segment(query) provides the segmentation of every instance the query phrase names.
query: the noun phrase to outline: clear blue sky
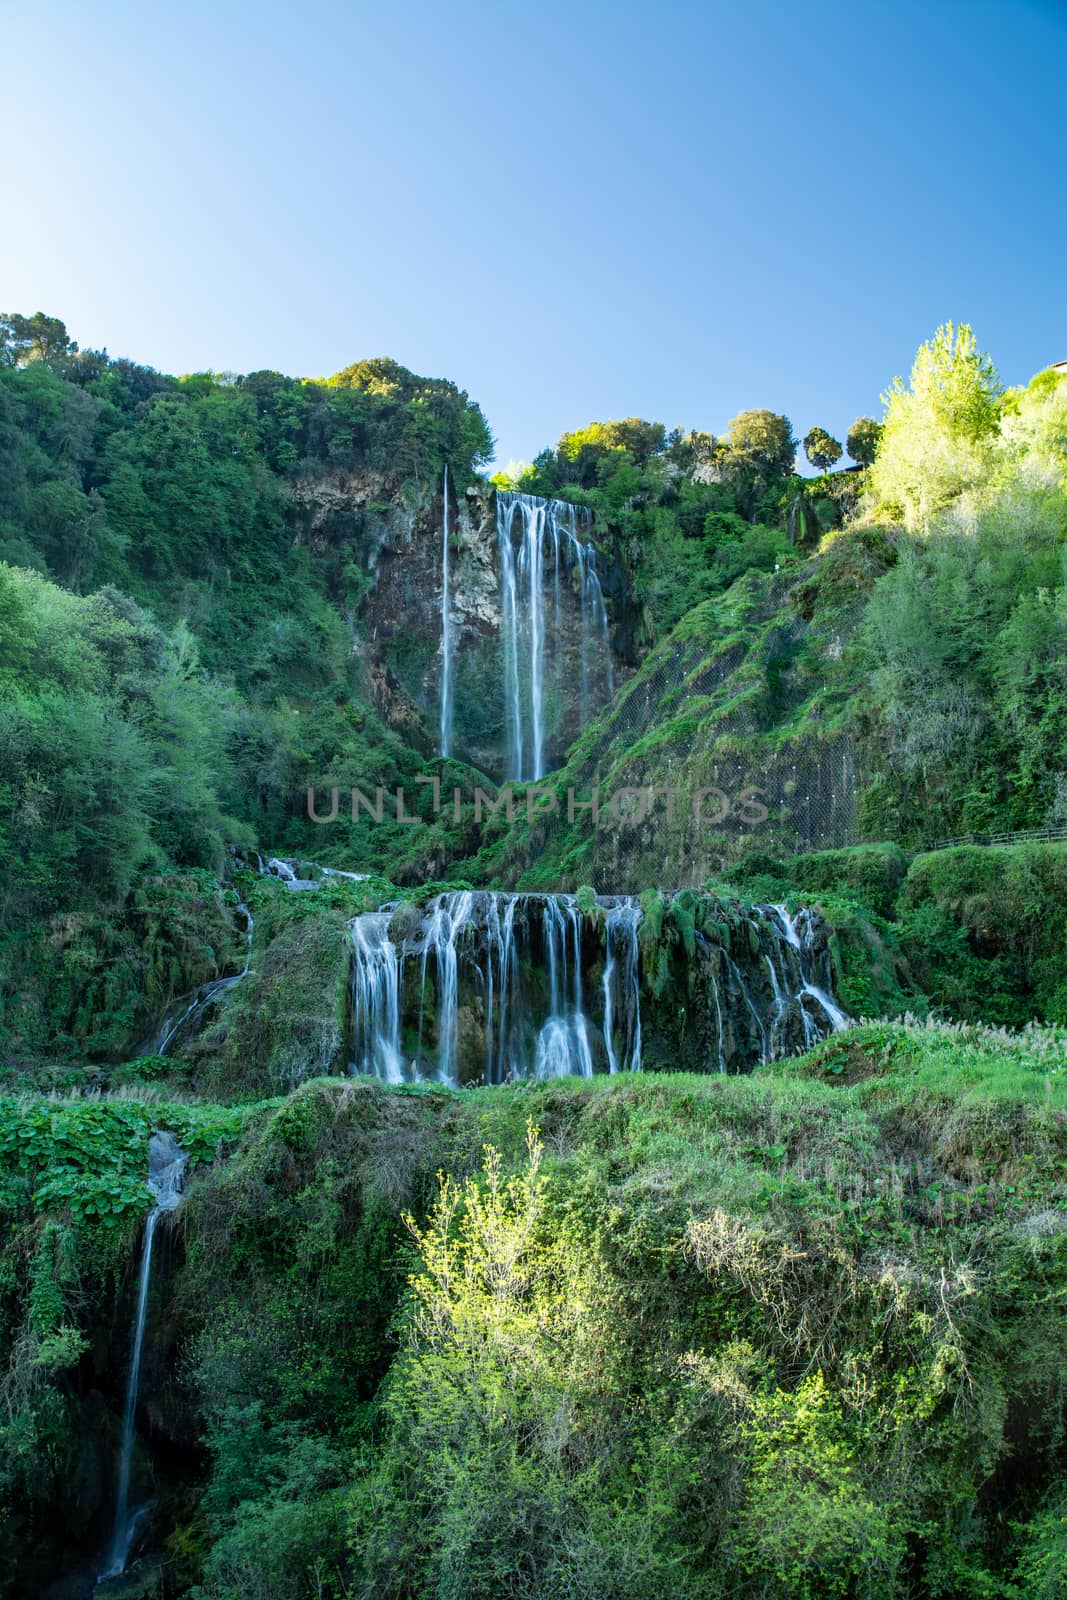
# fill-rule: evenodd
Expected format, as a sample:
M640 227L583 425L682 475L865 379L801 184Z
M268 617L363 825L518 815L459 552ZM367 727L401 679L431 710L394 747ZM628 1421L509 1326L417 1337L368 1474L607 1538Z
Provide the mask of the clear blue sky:
M761 404L788 413L799 434L816 422L843 436L940 321L969 320L1009 382L1067 355L1067 160L1064 128L1067 4L1024 0L830 0L820 5L749 0L620 4L326 0L161 0L0 0L6 67L0 114L6 176L0 255L0 309L60 314L77 340L172 371L277 369L297 375L325 375L360 357L388 353L421 373L452 378L484 405L502 460L528 458L568 427L633 414L721 432L736 410Z

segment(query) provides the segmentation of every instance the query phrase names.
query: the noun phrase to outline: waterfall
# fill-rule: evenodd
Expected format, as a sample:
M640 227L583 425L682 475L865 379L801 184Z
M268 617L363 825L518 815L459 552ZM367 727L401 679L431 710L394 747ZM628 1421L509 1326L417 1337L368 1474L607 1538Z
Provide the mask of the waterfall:
M470 891L441 894L432 901L428 921L424 924L421 1003L425 990L426 958L431 950L435 960L437 995L438 1077L444 1083L454 1082L458 1045L459 939L470 922L475 897Z
M139 1381L155 1233L160 1219L180 1204L187 1158L169 1132L155 1132L150 1139L148 1185L156 1201L146 1219L140 1268L135 1326L125 1404L117 1497L113 1532L108 1552L106 1568L100 1580L120 1575L124 1572L142 1508L137 1508L130 1514L129 1495Z
M610 1073L624 1069L641 1070L641 1030L637 934L642 915L640 907L633 899L621 897L608 910L605 925L606 959L602 983L604 995L603 1031ZM618 1014L623 1017L625 1041L621 1062L615 1047L615 1019ZM623 947L621 964L619 958L619 945Z
M596 943L604 939L613 971L607 986L616 1015L623 1017L625 1040L621 1063L614 1055L601 1063L609 1070L640 1067L640 1028L636 931L641 911L636 902L620 898L600 901L596 915L583 913L575 896L452 891L434 897L400 937L390 938L395 906L355 918L350 925L353 950L352 1003L355 1046L352 1068L394 1083L407 1078L433 1078L448 1084L473 1081L496 1083L519 1077L592 1076L601 1047L594 1018L587 1005L584 974ZM417 1042L414 1060L405 1063L399 1044L405 1020Z
M261 876L275 877L293 892L318 889L324 880L330 878L339 878L355 882L365 881L369 875L321 865L309 860L293 858L270 857L264 865L257 852L258 870Z
M632 897L604 896L587 905L572 894L508 893L465 890L440 893L421 908L391 905L352 920L352 1070L392 1083L432 1079L454 1086L641 1070L648 1039L663 1061L679 1015L679 990L641 998L640 904ZM782 1058L849 1024L833 996L828 949L822 924L807 910L791 916L783 906L753 906L744 911L731 941L697 930L699 989L680 970L688 1014L684 1029L700 1042L708 1070L737 1071Z
M799 493L791 499L788 511L788 539L791 546L796 544L796 537L797 519L802 497Z
M593 1063L583 1002L581 962L583 918L574 895L547 897L542 910L542 930L549 975L549 1012L537 1036L533 1075L539 1080L573 1075L587 1077L593 1076Z
M814 1000L829 1021L831 1031L839 1031L849 1026L849 1017L837 1004L829 991L832 987L827 959L825 973L816 973L812 934L812 915L804 908L794 919L783 904L775 904L770 909L776 918L790 947L795 951L801 979L798 997L806 996ZM811 1018L809 1008L800 1006L805 1017L816 1028L815 1020ZM824 984L816 983L818 977L824 977ZM816 1030L815 1038L820 1037Z
M248 975L250 968L254 926L254 921L249 907L243 902L239 902L236 908L246 921L246 952L244 964L239 973L210 981L199 988L191 999L186 998L166 1017L158 1030L138 1049L137 1056L164 1055L188 1019L227 992Z
M500 1083L507 1074L506 1047L508 1038L509 1006L514 1004L517 979L517 959L515 939L515 920L520 897L493 895L490 904L488 928L489 956L486 972L487 1008L486 1026L487 1040L487 1058L486 1079L487 1083ZM498 1017L494 1020L494 998L498 1008ZM503 900L503 917L499 912Z
M579 534L579 515L587 528L590 514L570 503L499 490L496 503L500 571L504 682L504 706L508 743L507 777L514 781L534 781L545 775L548 713L545 690L551 667L551 679L562 692L565 678L565 642L560 590L562 573L574 573L580 612L579 659L579 710L583 724L612 692L614 687L607 613L597 572L595 547ZM550 584L553 601L551 628L546 613L546 593ZM594 698L592 676L595 670L601 674L601 693Z
M708 1009L713 1014L718 1071L741 1068L756 1059L761 1063L782 1059L800 1048L806 1050L828 1034L850 1026L850 1019L833 998L828 948L816 938L818 922L811 912L803 909L793 918L784 905L752 906L744 921L748 934L749 969L724 946L697 931L697 942L706 958L706 979L709 992Z
M199 988L191 997L186 995L166 1015L157 1030L138 1047L137 1056L165 1055L188 1021L235 986L249 974L253 942L254 920L250 908L241 900L235 908L246 924L246 952L244 964L240 972L210 981ZM292 891L316 890L330 877L356 882L365 881L370 875L321 865L308 860L271 856L266 861L254 850L255 869L260 876L276 879ZM238 858L237 865L243 867L249 864Z
M354 951L351 986L354 1037L353 1071L373 1074L389 1084L403 1083L405 1076L400 1044L399 980L400 970L397 949L389 939L388 930L393 908L388 906L379 911L356 916L349 925Z
M443 473L442 575L441 649L442 653L440 705L440 755L447 758L451 752L452 722L453 718L452 697L452 631L450 603L448 467L446 463Z

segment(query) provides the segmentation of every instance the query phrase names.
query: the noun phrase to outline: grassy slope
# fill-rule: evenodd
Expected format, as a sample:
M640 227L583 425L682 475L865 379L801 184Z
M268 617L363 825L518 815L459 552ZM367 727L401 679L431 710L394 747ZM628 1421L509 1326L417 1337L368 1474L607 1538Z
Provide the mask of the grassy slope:
M28 1562L56 1507L75 1503L96 1382L86 1345L116 1320L110 1273L130 1266L131 1227L146 1201L136 1179L150 1125L171 1125L188 1137L201 1164L182 1218L180 1259L154 1314L154 1339L178 1350L187 1429L207 1429L206 1493L170 1497L169 1593L183 1593L199 1574L205 1595L406 1594L853 1596L1054 1594L1011 1584L1013 1574L1045 1565L1062 1455L1067 1230L1059 1205L1067 1143L1067 1039L1049 1030L1019 1037L960 1027L874 1024L831 1041L802 1060L743 1078L650 1076L447 1094L325 1079L241 1112L148 1101L6 1102L2 1161L4 1342L21 1350L15 1408L3 1422L9 1574ZM441 1170L460 1186L447 1271L431 1228L418 1251L399 1214L432 1215ZM544 1164L531 1185L524 1151L529 1123L540 1129ZM488 1142L503 1158L471 1190ZM210 1159L217 1138L239 1141L226 1159Z

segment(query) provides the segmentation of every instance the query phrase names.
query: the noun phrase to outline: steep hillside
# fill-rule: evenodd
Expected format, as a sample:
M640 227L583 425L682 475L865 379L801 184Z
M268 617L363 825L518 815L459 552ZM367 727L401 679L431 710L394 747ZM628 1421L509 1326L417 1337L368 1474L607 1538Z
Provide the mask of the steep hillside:
M109 1600L719 1600L1054 1600L1063 1595L1067 886L1067 384L1053 372L1006 393L967 329L941 329L890 396L884 426L861 417L849 438L857 469L799 480L789 419L743 411L722 440L633 418L577 429L511 476L479 477L492 445L482 412L455 386L375 359L320 380L202 374L176 380L72 345L61 323L41 315L0 321L0 1595ZM815 466L833 465L838 442L812 428L804 445Z
M755 1592L774 1600L1043 1594L1032 1575L1056 1568L1063 1511L1063 1343L1067 1256L1061 1198L1067 1044L1053 1031L1014 1037L974 1029L875 1025L839 1037L800 1062L742 1078L640 1075L461 1092L322 1080L240 1112L155 1098L5 1102L0 1136L2 1347L12 1377L2 1418L2 1593L85 1594L91 1586L118 1449L149 1131L170 1127L193 1161L188 1197L155 1262L148 1304L142 1434L132 1473L134 1502L151 1496L146 1555L100 1595L483 1595L606 1599Z

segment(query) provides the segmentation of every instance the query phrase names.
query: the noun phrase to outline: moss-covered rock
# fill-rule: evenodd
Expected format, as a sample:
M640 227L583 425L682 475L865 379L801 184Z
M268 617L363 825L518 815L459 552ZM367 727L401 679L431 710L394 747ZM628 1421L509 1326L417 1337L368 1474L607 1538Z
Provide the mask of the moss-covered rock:
M981 1019L1016 1026L1033 1019L1067 1023L1067 844L1037 843L1003 847L964 846L918 855L911 863L899 897L900 938L919 981L932 1000L965 1020Z
M310 1078L343 1070L346 1060L347 1012L351 949L346 917L339 911L327 909L291 922L254 958L251 972L232 993L217 1018L186 1051L203 1090L243 1097L283 1092Z

